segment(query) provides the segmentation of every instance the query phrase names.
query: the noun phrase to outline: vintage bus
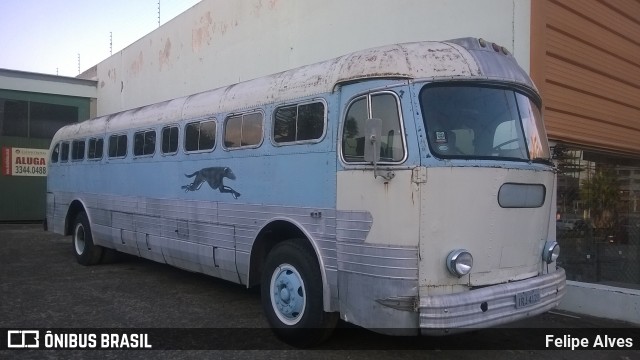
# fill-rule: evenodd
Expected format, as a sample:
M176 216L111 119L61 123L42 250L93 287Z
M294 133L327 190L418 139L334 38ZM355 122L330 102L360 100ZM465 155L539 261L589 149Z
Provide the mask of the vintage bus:
M465 38L439 42L404 43L364 50L308 66L63 127L52 140L47 190L47 224L51 231L72 236L72 248L80 265L98 264L110 251L123 252L261 289L262 304L269 323L280 338L299 347L325 340L339 319L386 334L444 334L498 325L542 313L557 306L565 291L565 271L555 265L560 250L555 240L555 174L541 114L541 98L530 78L505 48L482 39Z

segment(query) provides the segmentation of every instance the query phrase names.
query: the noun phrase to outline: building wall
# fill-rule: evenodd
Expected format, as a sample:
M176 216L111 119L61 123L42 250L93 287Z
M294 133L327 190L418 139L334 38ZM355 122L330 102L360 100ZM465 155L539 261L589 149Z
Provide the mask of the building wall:
M0 148L48 149L52 137L56 130L67 124L85 120L96 115L94 107L96 93L95 82L70 78L11 70L0 69ZM0 175L0 221L36 221L43 220L45 216L46 176L24 176L17 174L6 175L4 171ZM0 162L4 167L4 155Z
M536 0L531 3L531 75L541 91L545 105L545 121L549 137L555 141L554 155L558 165L557 211L557 239L563 249L558 263L566 269L570 285L560 308L570 311L625 320L639 323L637 287L640 282L640 165L640 2L628 0Z
M0 147L39 149L48 149L54 132L63 125L88 119L90 115L90 99L52 94L35 93L0 89ZM0 182L0 221L38 221L45 219L46 181L46 176L9 176L1 174ZM25 108L32 108L34 104L49 106L61 105L69 109L75 109L75 116L59 118L60 114L47 112L48 128L35 133L29 124L33 124L34 111L27 110L16 119L15 114L11 116L13 121L18 120L26 125L22 128L29 129L25 134L18 134L12 133L8 137L4 124L8 117L5 113L5 101L17 101L23 103ZM0 163L6 160L3 158Z
M507 47L516 57L525 69L529 69L530 49L530 0L406 0L401 2L388 0L333 0L319 1L275 0L204 0L143 38L97 65L98 94L97 115L104 115L231 84L339 56L352 51L388 44L424 40L443 40L468 36L481 37Z
M40 221L45 219L46 193L46 177L42 176L10 176L0 175L0 196L2 200L0 202L0 222L25 221ZM48 149L51 139L32 139L20 137L6 137L0 136L0 148L5 147L27 148L34 149Z
M532 62L531 73L542 93L545 103L545 119L549 135L552 139L586 146L638 155L640 147L640 3L636 1L617 0L537 0L532 3Z

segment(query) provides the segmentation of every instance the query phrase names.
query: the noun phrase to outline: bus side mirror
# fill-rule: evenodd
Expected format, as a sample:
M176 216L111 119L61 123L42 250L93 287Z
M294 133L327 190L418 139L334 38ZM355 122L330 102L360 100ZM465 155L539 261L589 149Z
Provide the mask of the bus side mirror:
M380 158L380 150L381 146L380 142L382 131L382 120L375 118L371 118L366 120L365 127L365 141L364 158L366 162L371 162L375 167Z
M380 159L382 124L382 120L377 118L370 118L366 120L365 127L365 132L364 157L365 161L373 164L374 168L374 178L381 176L386 180L390 180L394 178L395 174L390 171L379 173L377 169L377 164Z

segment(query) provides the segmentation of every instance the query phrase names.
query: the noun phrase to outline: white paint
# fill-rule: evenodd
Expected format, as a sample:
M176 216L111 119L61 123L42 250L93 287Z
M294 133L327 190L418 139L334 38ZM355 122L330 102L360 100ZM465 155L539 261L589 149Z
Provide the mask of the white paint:
M392 246L417 246L419 238L420 210L420 186L412 182L412 170L394 170L395 177L388 182L381 177L374 178L373 170L347 170L337 172L337 210L348 211L368 211L374 220L365 242L375 244L386 244Z
M431 295L441 290L433 288L444 285L467 284L477 286L522 279L534 276L541 272L542 252L544 243L547 239L551 194L554 177L552 172L495 168L465 167L427 168L427 182L421 190L422 212L420 231L420 275L421 295ZM508 182L516 183L543 184L547 189L545 204L539 208L520 208L506 209L499 206L497 198L500 186ZM458 279L449 274L445 265L446 256L455 249L466 249L474 256L474 263L471 275Z
M580 314L629 322L640 325L640 290L608 286L604 285L567 281L567 291L565 296L559 305L558 309Z
M329 0L320 2L287 0L204 0L168 23L97 65L98 95L98 115L108 114L228 85L328 59L358 50L389 44L429 40L441 40L471 36L484 38L507 47L526 71L529 67L529 46L530 0L408 0L401 2L386 0Z
M551 195L547 193L544 206L537 208L504 209L499 206L497 196L501 185L507 182L543 184L549 190L553 184L554 176L553 172L496 168L462 167L443 167L439 168L421 168L427 175L418 177L426 182L412 181L412 170L396 170L393 180L374 179L372 171L354 170L339 171L337 177L337 209L343 211L356 210L370 212L374 221L365 243L385 244L391 246L419 246L419 280L421 296L456 292L460 284L478 286L531 278L542 272L542 249L547 237ZM445 257L454 249L467 249L474 255L474 266L470 277L455 278L446 270Z

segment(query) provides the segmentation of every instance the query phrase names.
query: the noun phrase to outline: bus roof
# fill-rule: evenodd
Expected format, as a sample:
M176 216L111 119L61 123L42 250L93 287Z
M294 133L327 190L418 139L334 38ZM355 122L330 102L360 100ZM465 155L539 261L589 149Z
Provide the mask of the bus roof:
M329 60L228 86L109 115L63 127L54 135L53 143L59 140L122 131L132 128L142 128L189 119L203 118L219 113L255 108L268 103L283 103L290 100L331 92L340 84L370 79L482 79L514 82L535 89L526 72L518 66L513 56L501 47L480 39L464 38L440 42L429 41L389 45L355 52Z

